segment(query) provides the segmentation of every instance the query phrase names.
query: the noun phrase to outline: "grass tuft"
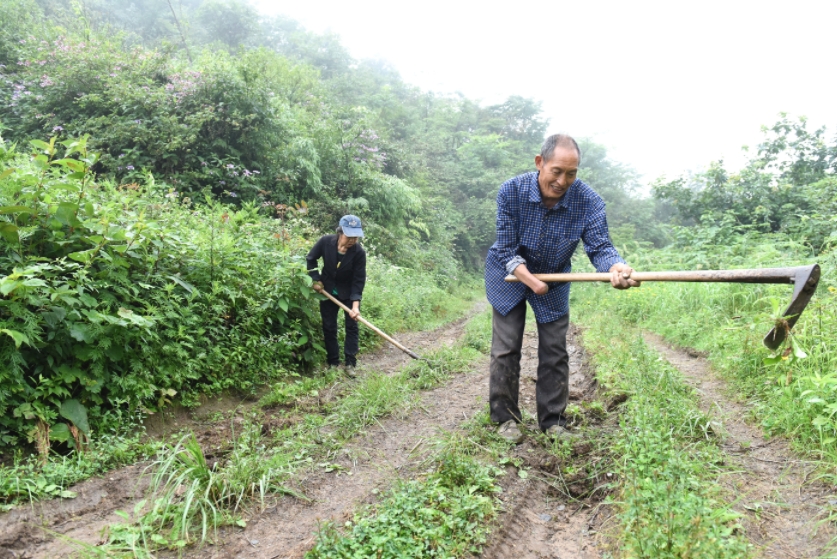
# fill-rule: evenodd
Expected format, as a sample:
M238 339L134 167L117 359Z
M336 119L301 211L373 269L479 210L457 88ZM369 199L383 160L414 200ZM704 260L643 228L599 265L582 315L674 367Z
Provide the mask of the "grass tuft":
M504 473L500 468L484 463L478 455L486 448L473 440L480 438L481 424L471 421L468 432L443 433L434 441L435 452L428 460L432 469L424 478L398 482L382 501L359 511L352 520L340 526L332 522L321 526L314 548L305 555L306 559L345 559L361 557L388 557L411 558L440 557L463 557L478 553L486 540L491 520L495 517L497 508L496 494L500 491L495 479Z

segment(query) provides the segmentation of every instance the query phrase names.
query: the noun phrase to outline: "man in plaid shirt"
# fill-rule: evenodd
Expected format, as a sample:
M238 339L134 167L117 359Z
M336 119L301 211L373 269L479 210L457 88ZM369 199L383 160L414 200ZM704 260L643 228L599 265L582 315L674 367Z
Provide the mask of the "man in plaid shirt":
M562 273L571 271L571 259L580 239L589 258L599 272L610 271L612 287L623 289L640 285L629 277L633 271L618 254L609 237L604 203L600 196L576 177L581 155L578 145L572 137L559 134L548 137L535 161L537 170L511 179L501 186L497 199L497 239L487 254L485 276L487 297L493 308L493 327L490 366L490 418L499 425L498 432L508 440L520 442L523 437L517 425L521 418L518 402L520 364L527 300L533 309L538 326L539 342L536 393L539 428L555 438L568 434L563 413L567 405L569 378L569 361L566 346L566 335L569 322L569 283L546 284L535 277L534 273ZM509 283L504 281L506 274L514 274L521 282Z

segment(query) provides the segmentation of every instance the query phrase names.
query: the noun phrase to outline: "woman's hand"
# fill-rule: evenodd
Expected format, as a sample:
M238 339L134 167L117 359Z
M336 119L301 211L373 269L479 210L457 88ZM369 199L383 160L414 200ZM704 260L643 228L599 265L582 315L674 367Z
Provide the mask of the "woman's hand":
M357 322L360 316L359 307L359 301L354 301L353 304L351 311L348 316Z
M312 289L313 289L319 293L322 293L324 289L323 283L319 281L315 281L312 285Z

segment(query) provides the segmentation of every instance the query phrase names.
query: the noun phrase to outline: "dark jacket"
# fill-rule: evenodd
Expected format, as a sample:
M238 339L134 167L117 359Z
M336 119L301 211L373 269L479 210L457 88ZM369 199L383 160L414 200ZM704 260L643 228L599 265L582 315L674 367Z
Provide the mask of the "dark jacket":
M322 236L307 255L307 269L310 276L314 281L322 281L325 291L333 295L336 287L337 293L336 298L344 300L361 301L366 279L366 253L359 243L348 249L337 269L337 250L338 234ZM317 262L319 258L323 258L323 267L321 272L317 270Z

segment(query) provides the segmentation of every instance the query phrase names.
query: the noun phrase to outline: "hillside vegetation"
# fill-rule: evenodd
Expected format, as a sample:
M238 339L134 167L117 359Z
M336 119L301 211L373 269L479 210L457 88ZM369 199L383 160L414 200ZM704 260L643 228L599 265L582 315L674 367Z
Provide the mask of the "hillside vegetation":
M154 411L173 401L194 404L198 394L233 387L246 390L320 360L318 316L301 258L318 234L328 232L345 212L362 215L372 258L371 282L363 313L386 329L418 328L445 312L444 294L472 283L494 234L494 197L502 181L529 169L548 126L537 103L519 96L489 107L460 96L441 96L407 85L383 62L352 60L333 35L317 36L284 19L262 19L247 4L236 2L184 2L174 14L167 3L68 2L6 0L1 4L0 79L2 154L0 258L4 269L0 348L3 359L0 444L16 445L23 437L45 449L49 439L74 443L64 426L76 424L60 412L66 404L91 413L94 424L113 408ZM585 141L585 173L616 199L637 187L633 171L610 161L602 147ZM642 217L616 209L613 216L617 227Z
M266 18L240 0L137 0L0 0L0 457L0 510L36 499L72 496L69 486L102 470L155 457L151 493L108 536L116 551L135 558L204 541L221 525L246 526L245 505L275 494L299 495L290 487L305 468L348 469L342 455L358 435L392 417L405 421L427 391L471 371L490 347L490 313L479 314L431 358L400 370L371 370L344 385L339 371L324 369L318 308L303 256L347 212L363 218L369 265L362 314L387 333L432 329L465 317L481 294L482 261L495 236L495 198L502 181L531 169L544 135L561 130L561 122L548 123L538 102L518 95L492 106L460 95L443 95L411 87L387 62L352 59L334 34L314 35L286 17ZM580 426L599 443L595 464L574 455L572 446L531 434L528 450L550 456L552 471L597 481L589 495L561 494L571 503L611 499L626 557L745 556L751 551L729 497L714 481L724 474L724 447L679 374L640 340L640 329L654 330L673 342L705 352L767 434L784 434L801 455L817 460L818 478L834 484L837 465L837 369L833 334L837 327L837 137L781 113L741 171L732 172L720 161L645 185L631 166L611 160L604 146L583 138L580 176L604 197L613 241L635 270L683 270L822 265L821 287L783 347L769 353L760 342L790 300L788 286L652 283L624 292L589 285L573 287L573 318L585 326L598 393L573 406ZM422 557L431 548L464 557L490 540L486 521L500 517L500 480L513 466L524 481L526 462L494 434L485 413L463 414L461 429L428 442L423 473L394 486L381 502L359 512L354 525L324 524L310 557L377 553L388 544ZM192 408L223 391L252 399L253 411L246 418L221 415L233 431L213 452L191 432L172 443L143 435L146 417L177 406ZM363 351L379 343L370 330L360 329Z

